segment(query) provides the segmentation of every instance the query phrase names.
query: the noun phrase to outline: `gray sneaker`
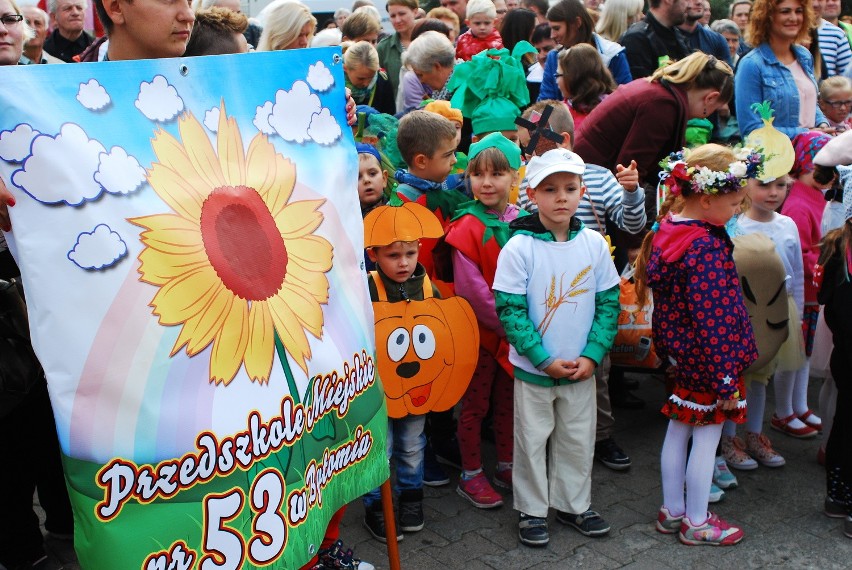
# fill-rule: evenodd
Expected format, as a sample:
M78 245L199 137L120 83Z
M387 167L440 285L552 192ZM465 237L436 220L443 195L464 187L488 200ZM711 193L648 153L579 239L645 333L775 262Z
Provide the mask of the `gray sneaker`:
M557 510L556 518L561 523L571 526L583 535L591 537L599 537L608 534L610 530L610 525L596 511L590 510L580 514L575 514L563 512Z
M536 517L520 513L519 520L519 539L522 544L533 547L542 547L547 545L549 541L549 535L547 522L545 518Z

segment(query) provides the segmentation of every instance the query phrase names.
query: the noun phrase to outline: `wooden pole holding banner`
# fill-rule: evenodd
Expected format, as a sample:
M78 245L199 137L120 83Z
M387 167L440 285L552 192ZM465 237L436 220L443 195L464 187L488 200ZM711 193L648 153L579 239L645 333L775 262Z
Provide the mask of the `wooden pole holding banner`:
M400 562L397 538L397 532L393 509L393 504L390 478L381 485L381 498L383 507L389 564L391 570L400 570Z

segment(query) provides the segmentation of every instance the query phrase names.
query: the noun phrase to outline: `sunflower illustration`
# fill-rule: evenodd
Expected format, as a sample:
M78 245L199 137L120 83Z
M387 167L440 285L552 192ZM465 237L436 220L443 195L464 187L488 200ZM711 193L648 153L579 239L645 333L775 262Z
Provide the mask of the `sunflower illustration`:
M328 272L332 265L332 244L313 233L324 220L319 208L325 200L289 201L296 182L296 165L277 152L264 134L256 134L245 151L235 118L227 116L222 102L215 146L192 113L184 114L178 121L180 140L159 129L151 143L158 160L147 173L148 183L173 212L129 219L141 228L140 280L159 287L150 304L161 325L182 327L171 356L185 347L187 355L194 356L211 344L210 381L227 385L243 365L252 381L266 381L270 376L276 344L282 345L304 372L311 354L306 331L318 339L322 337L323 314L321 305L328 302ZM281 353L285 373L290 367Z

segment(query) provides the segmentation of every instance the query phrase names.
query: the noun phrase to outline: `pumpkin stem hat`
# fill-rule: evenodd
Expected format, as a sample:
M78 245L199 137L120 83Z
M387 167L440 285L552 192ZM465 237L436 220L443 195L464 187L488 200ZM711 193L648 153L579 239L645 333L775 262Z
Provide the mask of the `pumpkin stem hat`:
M364 218L364 247L379 247L386 246L399 241L408 242L417 241L423 238L440 238L444 233L440 221L429 209L415 202L403 202L394 191L388 204L374 209Z

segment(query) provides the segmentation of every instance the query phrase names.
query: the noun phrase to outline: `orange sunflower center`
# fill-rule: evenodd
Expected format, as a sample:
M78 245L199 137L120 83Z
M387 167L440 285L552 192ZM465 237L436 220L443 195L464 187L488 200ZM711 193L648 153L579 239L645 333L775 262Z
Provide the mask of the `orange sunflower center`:
M235 294L246 300L257 301L268 299L279 290L285 277L288 257L284 241L267 206L255 189L244 186L223 186L213 190L202 206L200 223L203 242L210 263L225 286Z

